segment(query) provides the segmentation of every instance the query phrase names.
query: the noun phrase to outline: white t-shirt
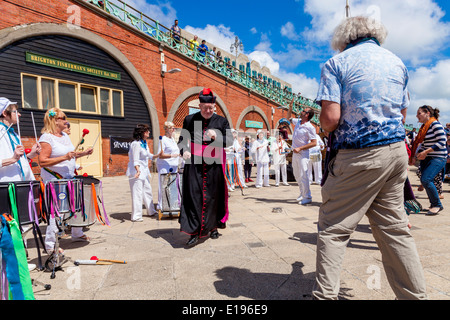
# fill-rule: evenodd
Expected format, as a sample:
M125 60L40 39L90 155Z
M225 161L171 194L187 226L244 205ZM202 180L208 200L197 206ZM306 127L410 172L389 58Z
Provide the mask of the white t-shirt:
M173 173L177 172L178 168L179 161L179 157L174 158L170 158L164 159L157 158L157 167L160 174L168 173L171 167L173 169ZM173 138L169 138L164 135L160 141L158 149L158 154L162 149L164 154L179 154L180 152L179 148L177 144Z
M69 136L63 132L61 137L58 137L52 134L48 133L44 133L39 139L39 143L47 143L52 147L52 151L49 158L54 158L66 155L67 153L76 150L72 143ZM71 179L75 176L76 162L75 158L70 160L65 160L55 165L47 167L49 169L55 172L60 174L64 179ZM56 179L54 176L43 169L41 169L41 176L44 181L54 180Z
M21 161L10 165L3 167L2 164L2 160L12 158L14 153L13 148L11 144L11 139L15 146L19 144L19 140L17 135L12 133L5 133L6 129L2 124L0 127L0 137L2 137L0 140L0 182L24 181L28 181L35 180L35 177L25 156L22 156L19 161ZM22 176L22 169L24 174Z
M292 122L295 125L292 140L292 148L297 148L305 145L309 143L310 141L311 140L316 139L316 130L312 124L309 121L303 124L301 124L301 120L293 117ZM308 153L309 155L309 150L303 150L302 152Z
M265 163L269 163L270 160L267 148L269 142L265 139L261 139L263 140L257 140L253 142L252 149L256 156L256 162L264 164ZM258 149L257 150L258 147L262 147Z
M286 148L288 148L287 144L284 140L278 141L280 140L277 140L273 142L272 141L271 148L273 156L273 163L276 165L282 164L286 164L286 154L284 153ZM279 149L281 146L281 150Z
M128 154L129 156L128 168L127 169L126 174L129 178L133 179L136 173L135 165L140 167L140 175L137 179L143 180L147 179L150 175L149 164L149 160L153 160L153 154L151 154L147 145L144 149L140 141L135 140L131 143Z

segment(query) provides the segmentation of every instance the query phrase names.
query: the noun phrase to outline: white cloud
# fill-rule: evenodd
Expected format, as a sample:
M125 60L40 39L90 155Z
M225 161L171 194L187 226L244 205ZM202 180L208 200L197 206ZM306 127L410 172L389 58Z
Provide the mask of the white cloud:
M189 32L195 35L198 35L199 38L213 44L219 48L223 49L229 52L231 44L234 43L236 35L230 28L223 25L223 24L216 26L208 24L205 28L196 28L188 25L184 29Z
M282 26L280 31L282 36L283 36L291 40L296 41L300 38L298 34L296 32L294 24L291 22L287 22L286 24Z
M450 122L450 77L448 76L450 73L450 59L438 61L434 66L428 67L422 67L410 72L410 81L408 86L411 96L411 105L408 112L407 123L417 124L417 119L415 115L418 107L426 104L431 106L440 110L440 122L445 123Z
M174 21L177 17L176 14L176 10L172 6L170 2L159 2L156 4L151 4L144 0L127 0L126 3L130 6L143 13L149 17L157 21L161 24L169 28L173 25ZM124 6L120 2L113 0L110 1L115 3L121 8ZM131 12L133 10L127 9Z
M256 28L254 27L253 26L250 30L250 31L252 34L256 34L258 32Z
M450 24L440 21L445 14L433 0L413 0L403 1L381 0L361 0L351 5L351 16L362 15L367 15L381 20L389 32L386 42L384 46L415 66L425 62L429 62L432 55L438 53L450 41ZM303 35L309 41L328 45L335 27L345 18L345 7L342 2L333 0L306 0L304 9L312 16L311 27L304 30Z
M309 78L303 74L299 74L286 71L280 68L279 62L275 61L270 53L263 51L254 51L248 55L250 59L258 61L261 67L267 66L270 69L272 74L289 83L292 85L293 92L297 93L301 92L303 96L311 99L315 99L317 92L318 88L318 84L317 79Z
M268 52L259 50L255 50L257 51L254 51L248 55L249 59L252 60L258 61L261 67L266 67L270 69L272 74L276 75L279 71L280 69L280 65L278 62L274 61L273 57Z

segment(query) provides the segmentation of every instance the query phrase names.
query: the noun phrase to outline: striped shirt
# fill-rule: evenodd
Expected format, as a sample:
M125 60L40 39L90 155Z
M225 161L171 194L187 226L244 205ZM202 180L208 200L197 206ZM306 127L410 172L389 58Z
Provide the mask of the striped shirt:
M424 140L418 152L421 152L429 148L434 150L426 155L428 156L437 157L442 157L447 158L447 149L446 144L447 140L445 132L443 127L439 121L434 121L430 126L427 132Z

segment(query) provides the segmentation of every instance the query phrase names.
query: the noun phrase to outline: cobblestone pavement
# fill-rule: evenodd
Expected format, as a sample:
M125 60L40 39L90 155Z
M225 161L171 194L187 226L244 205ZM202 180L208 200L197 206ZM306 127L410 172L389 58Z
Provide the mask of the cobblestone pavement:
M230 217L226 229L221 230L219 239L203 239L193 249L184 247L189 236L180 232L177 219L168 217L161 218L144 216L144 222L130 222L131 209L129 185L126 176L102 178L106 209L111 223L110 228L97 223L87 228L85 232L91 239L90 243L71 242L70 238L61 239L60 243L68 259L54 279L50 279L50 273L36 270L31 272L32 278L37 281L35 296L37 300L71 299L100 300L120 299L129 300L290 300L309 300L314 279L317 218L321 201L320 186L312 185L313 203L307 206L300 206L295 200L298 195L298 188L294 182L290 182L290 186L275 187L272 179L270 187L257 189L250 183L243 196L239 190L232 192L229 199ZM346 253L341 276L340 298L354 300L391 300L395 298L384 273L380 253L373 237L366 217L361 222L351 239ZM417 244L426 277L429 299L450 300L450 253L448 246L450 235L450 187L447 180L444 184L443 202L445 209L438 216L411 215L412 232ZM75 266L73 261L79 259L87 260L94 255L101 259L127 260L125 264ZM37 252L32 238L27 241L30 262L37 264ZM418 181L414 168L410 168L410 180L417 191ZM415 194L426 208L429 204L424 191ZM157 174L152 177L153 199L157 199ZM45 290L41 284L51 284L51 290ZM48 257L44 253L43 262ZM45 235L45 225L42 229Z

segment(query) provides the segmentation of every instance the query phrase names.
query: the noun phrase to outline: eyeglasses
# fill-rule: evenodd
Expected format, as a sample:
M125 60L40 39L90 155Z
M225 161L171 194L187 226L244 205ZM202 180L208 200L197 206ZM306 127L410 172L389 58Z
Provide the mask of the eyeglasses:
M55 119L64 120L65 122L66 118L65 115L64 117L58 117Z

